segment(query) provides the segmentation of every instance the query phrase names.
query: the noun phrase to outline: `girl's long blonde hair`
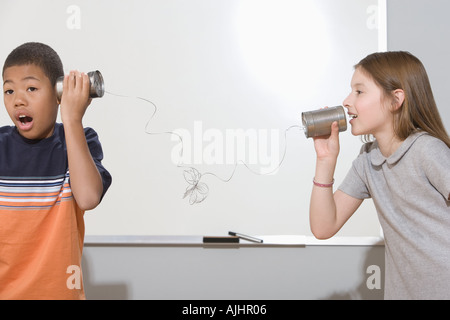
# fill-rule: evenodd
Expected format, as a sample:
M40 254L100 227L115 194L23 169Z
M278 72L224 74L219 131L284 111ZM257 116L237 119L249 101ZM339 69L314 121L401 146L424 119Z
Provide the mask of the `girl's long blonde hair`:
M402 51L397 51L393 52L383 52L371 54L359 62L354 69L360 68L373 78L373 79L383 91L385 97L393 97L394 90L399 89L404 90L405 98L402 106L394 111L394 131L398 138L404 140L411 134L418 131L425 131L431 135L443 141L450 149L450 138L446 131L437 108L427 73L421 61L410 53Z

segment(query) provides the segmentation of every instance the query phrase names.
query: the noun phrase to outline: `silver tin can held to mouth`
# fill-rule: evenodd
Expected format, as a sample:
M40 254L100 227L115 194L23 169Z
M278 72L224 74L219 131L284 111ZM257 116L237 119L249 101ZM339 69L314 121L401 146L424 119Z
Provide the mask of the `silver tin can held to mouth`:
M307 138L313 137L331 135L331 127L332 123L336 121L338 122L339 130L341 133L347 129L347 122L345 112L343 106L336 106L334 107L326 108L302 113L302 123L304 128L305 134Z
M89 93L91 98L103 97L105 90L103 77L100 71L96 70L97 71L92 71L87 73L90 83L90 89ZM64 76L60 77L58 77L56 83L56 89L58 100L62 100L61 99L63 92L63 86Z

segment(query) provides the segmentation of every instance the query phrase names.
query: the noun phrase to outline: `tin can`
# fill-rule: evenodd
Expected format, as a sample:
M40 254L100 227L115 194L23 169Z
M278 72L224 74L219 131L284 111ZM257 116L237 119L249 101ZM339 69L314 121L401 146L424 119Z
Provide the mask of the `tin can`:
M92 71L87 73L90 83L90 89L89 93L91 98L103 97L105 90L103 77L99 70L95 70L97 71ZM57 78L56 85L56 90L58 99L61 100L61 99L63 92L63 86L64 76Z
M331 135L331 127L332 123L336 121L338 122L339 130L341 133L347 129L347 121L345 113L343 106L336 106L334 107L326 108L302 113L302 123L304 128L305 134L307 138L313 137Z

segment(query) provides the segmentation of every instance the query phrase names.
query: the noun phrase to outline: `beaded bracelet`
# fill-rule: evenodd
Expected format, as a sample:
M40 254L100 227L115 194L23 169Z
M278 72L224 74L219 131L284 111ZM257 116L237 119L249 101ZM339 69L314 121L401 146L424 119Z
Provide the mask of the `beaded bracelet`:
M331 188L333 185L335 180L333 179L331 183L327 184L322 184L315 181L315 178L313 178L313 184L318 187L327 188Z

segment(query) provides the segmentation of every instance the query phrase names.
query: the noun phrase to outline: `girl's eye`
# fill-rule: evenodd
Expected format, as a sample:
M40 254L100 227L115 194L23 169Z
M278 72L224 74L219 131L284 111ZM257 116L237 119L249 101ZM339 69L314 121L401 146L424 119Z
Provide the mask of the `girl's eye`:
M37 88L33 87L29 87L28 90L29 92L33 92L37 90Z
M362 91L358 90L356 90L356 94L358 95L362 94Z
M5 95L9 95L13 93L13 90L10 89L5 91L4 92Z

